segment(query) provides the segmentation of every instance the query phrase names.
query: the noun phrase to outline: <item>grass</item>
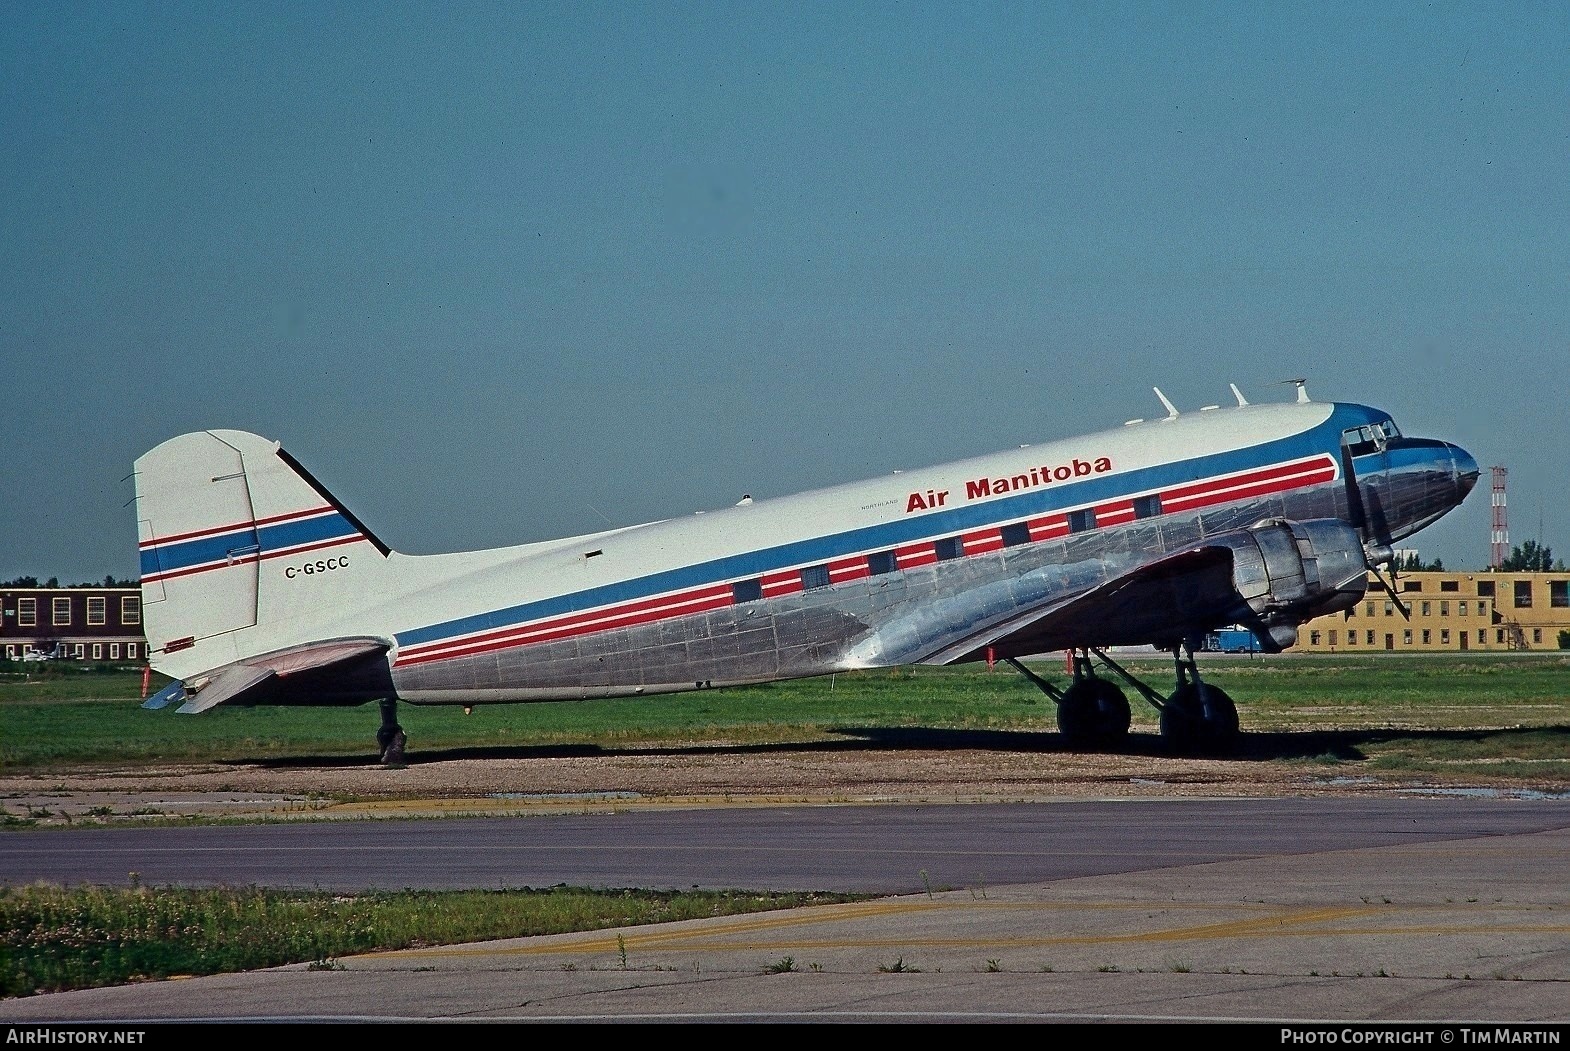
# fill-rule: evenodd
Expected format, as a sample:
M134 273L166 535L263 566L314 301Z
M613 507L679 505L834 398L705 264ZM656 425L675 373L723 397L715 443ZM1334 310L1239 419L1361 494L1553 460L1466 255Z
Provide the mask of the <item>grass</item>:
M1202 674L1234 696L1255 757L1328 766L1359 762L1370 768L1408 771L1469 769L1544 783L1570 783L1570 654L1545 651L1529 654L1200 656ZM992 747L1052 748L1056 708L1043 694L1006 666L979 665L858 672L813 679L657 697L475 707L469 716L456 706L399 706L412 755L560 754L565 750L627 750L707 744L753 747L870 738L891 746L947 734L949 743L969 732ZM218 708L194 717L140 709L141 677L136 672L48 670L0 673L0 771L17 774L103 764L136 766L162 762L240 762L314 757L369 758L379 717L375 707ZM1158 691L1170 689L1171 663L1160 655L1117 659ZM1129 690L1135 735L1155 735L1158 713ZM1042 661L1036 669L1061 685L1067 681L1059 661Z
M460 942L592 930L859 900L853 895L784 893L608 891L561 887L539 890L371 893L352 895L258 889L106 888L34 886L0 889L0 996L12 997L190 975L205 975L300 963L322 970L338 969L335 959L355 954ZM625 940L618 938L620 967L627 967Z

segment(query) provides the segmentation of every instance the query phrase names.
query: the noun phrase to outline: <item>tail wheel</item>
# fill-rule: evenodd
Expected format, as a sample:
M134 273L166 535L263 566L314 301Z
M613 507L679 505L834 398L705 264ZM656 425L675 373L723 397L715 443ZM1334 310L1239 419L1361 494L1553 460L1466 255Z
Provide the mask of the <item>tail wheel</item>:
M1236 748L1240 734L1238 715L1234 702L1223 690L1205 683L1185 682L1168 698L1161 712L1160 727L1162 736L1172 750L1186 754L1218 754L1230 752Z
M1060 732L1070 746L1099 748L1120 745L1127 736L1131 720L1130 707L1126 697L1118 687L1105 679L1083 678L1068 687L1058 705L1057 717Z

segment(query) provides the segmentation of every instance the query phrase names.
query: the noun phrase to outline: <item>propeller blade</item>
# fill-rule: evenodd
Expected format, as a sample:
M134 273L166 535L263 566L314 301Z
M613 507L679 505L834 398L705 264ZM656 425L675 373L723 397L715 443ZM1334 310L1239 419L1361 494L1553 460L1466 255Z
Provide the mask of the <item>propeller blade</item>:
M1410 608L1403 602L1395 588L1394 579L1386 577L1380 570L1377 565L1370 563L1369 568L1380 582L1384 585L1394 604L1405 620L1410 621L1411 615Z
M1341 462L1347 494L1348 507L1351 523L1366 542L1368 538L1366 532L1368 524L1366 511L1360 487L1358 483L1352 457L1348 447L1344 441L1341 447Z

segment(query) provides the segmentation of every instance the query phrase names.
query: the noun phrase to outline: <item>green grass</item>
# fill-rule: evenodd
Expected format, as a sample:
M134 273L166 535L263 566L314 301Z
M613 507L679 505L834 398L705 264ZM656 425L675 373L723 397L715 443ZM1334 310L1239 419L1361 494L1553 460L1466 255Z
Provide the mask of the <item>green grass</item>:
M605 891L560 887L538 890L370 893L351 895L258 889L92 888L65 889L40 885L0 889L0 996L12 997L190 975L209 975L303 962L329 969L337 957L431 945L602 929L858 900L865 896L791 893Z
M409 737L411 757L433 753L522 756L573 749L630 750L720 744L747 747L878 737L884 744L917 741L934 733L1019 734L1019 744L1039 749L1056 728L1054 703L1009 668L974 665L852 673L750 687L641 698L475 707L469 716L460 707L399 705L399 718ZM1517 771L1570 781L1564 730L1570 727L1570 656L1552 651L1539 654L1201 656L1202 673L1233 696L1249 739L1267 749L1257 757L1304 761L1321 743L1328 759L1454 764L1515 763ZM197 716L142 710L138 673L0 673L0 772L19 773L108 764L372 757L377 706L218 708ZM1118 661L1159 691L1170 690L1172 671L1167 658L1138 656ZM1135 735L1156 733L1158 713L1130 690ZM1067 681L1059 661L1042 661L1034 667L1061 685ZM988 747L1008 747L1008 739L994 734Z

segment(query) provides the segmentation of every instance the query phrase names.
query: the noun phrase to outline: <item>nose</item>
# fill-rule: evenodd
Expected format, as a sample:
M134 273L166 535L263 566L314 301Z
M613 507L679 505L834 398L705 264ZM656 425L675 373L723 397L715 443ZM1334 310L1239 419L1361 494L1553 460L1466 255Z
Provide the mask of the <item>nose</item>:
M1472 490L1481 475L1476 460L1465 450L1453 444L1449 446L1453 469L1453 476L1462 498Z

